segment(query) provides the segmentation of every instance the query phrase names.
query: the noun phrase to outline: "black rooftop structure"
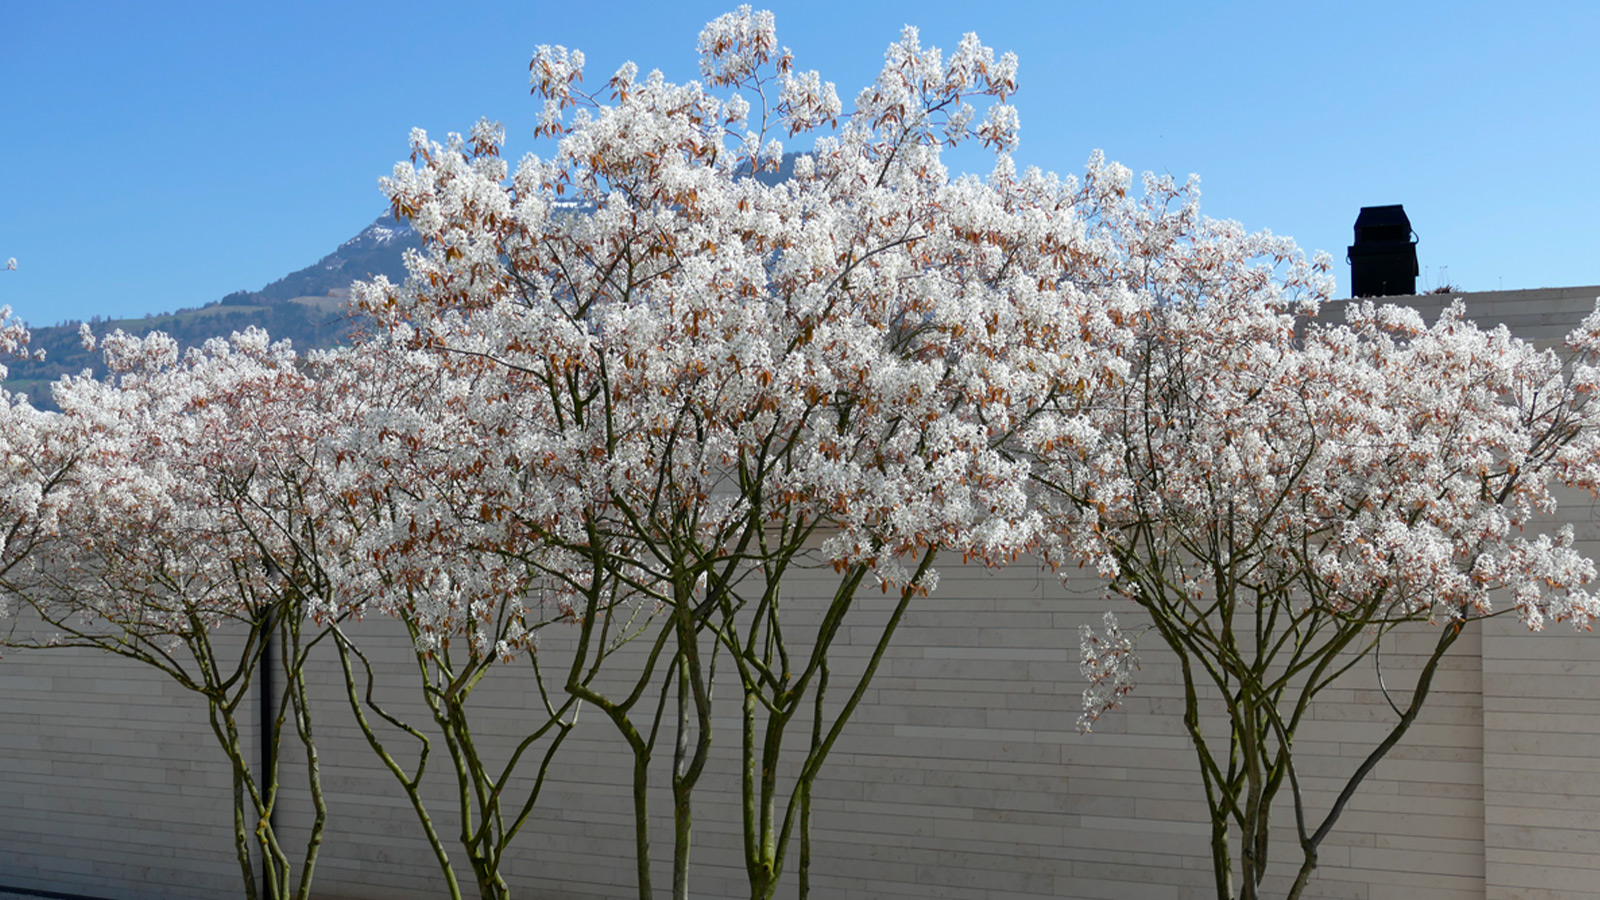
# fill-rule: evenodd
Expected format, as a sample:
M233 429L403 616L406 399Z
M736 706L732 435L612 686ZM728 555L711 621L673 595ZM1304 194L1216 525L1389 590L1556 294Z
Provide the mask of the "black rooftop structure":
M1416 293L1416 277L1419 272L1413 231L1402 205L1362 207L1354 226L1354 244L1348 247L1347 260L1351 266L1351 297L1410 295Z

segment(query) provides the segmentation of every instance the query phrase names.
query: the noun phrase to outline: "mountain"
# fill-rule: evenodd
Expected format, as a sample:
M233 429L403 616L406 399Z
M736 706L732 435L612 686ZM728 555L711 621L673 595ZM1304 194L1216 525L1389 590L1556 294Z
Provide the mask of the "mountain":
M412 226L385 215L314 264L275 281L256 292L235 292L216 302L220 305L269 305L275 302L289 302L308 297L325 297L333 293L346 291L353 280L364 280L382 274L397 282L404 279L403 253L406 248L421 248Z
M264 328L274 339L290 339L298 351L332 347L346 341L355 324L343 308L352 281L369 279L381 274L397 282L405 277L404 250L421 246L413 228L385 214L312 265L289 274L256 291L238 291L203 306L135 319L90 320L95 333L101 336L117 329L139 336L158 330L171 334L185 348L253 326ZM79 340L79 320L32 330L32 347L46 350L44 361L7 361L11 374L4 387L14 392L26 393L35 407L54 409L48 386L63 374L76 374L85 369L99 370L99 357L84 350Z

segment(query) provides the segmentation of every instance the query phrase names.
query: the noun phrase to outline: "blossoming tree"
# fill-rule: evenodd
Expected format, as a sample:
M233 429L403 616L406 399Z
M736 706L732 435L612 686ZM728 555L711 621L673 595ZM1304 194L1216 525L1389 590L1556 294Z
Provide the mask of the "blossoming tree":
M567 692L606 715L633 752L639 895L650 897L649 767L664 723L676 730L671 766L674 896L687 896L693 791L711 747L711 696L719 658L739 682L743 847L752 898L773 896L798 831L802 895L808 888L810 791L911 602L937 584L933 563L942 551L1002 563L1030 545L1040 519L1027 511L1027 467L997 449L1042 404L1063 410L1117 374L1123 295L1085 292L1074 275L1093 254L1081 241L1076 185L1013 170L1015 65L968 36L948 58L908 29L848 114L820 74L799 72L776 41L772 15L743 9L710 23L700 37L704 83L677 85L625 65L598 96L581 91L582 54L542 47L531 64L534 92L546 101L539 131L557 141L552 159L526 158L512 175L499 156L501 129L488 124L441 144L414 133L412 159L384 183L397 215L410 220L426 243L402 286L379 279L354 293L387 348L439 374L405 406L440 410L395 426L394 440L426 444L421 434L476 435L456 458L435 457L438 486L472 484L456 518L461 544L517 561L551 582L573 625ZM826 700L833 642L879 589L890 597L872 653L840 703ZM998 158L990 179L949 179L940 150L970 140L990 146ZM785 602L785 582L803 568L837 573L819 612ZM777 169L784 150L773 134L812 139L788 180L754 177ZM610 679L593 679L602 657L630 639L638 652L612 656ZM794 721L809 721L809 735L784 743Z
M339 543L324 543L326 569L344 614L392 619L402 627L409 642L418 692L434 733L404 719L393 703L378 700L379 681L360 630L346 624L332 629L348 703L369 746L403 789L431 847L451 898L463 896L447 843L422 793L437 734L454 777L452 812L459 825L459 846L482 898L509 896L500 861L534 810L556 754L575 722L578 702L545 673L553 666L564 675L549 649L537 653L540 630L571 615L570 585L546 574L564 571L569 582L582 577L564 568L555 551L529 548L528 522L504 515L509 492L528 504L550 482L519 479L507 469L506 425L478 413L516 414L485 403L484 391L503 397L506 386L488 373L441 369L428 356L409 353L404 336L384 333L359 346L318 357L317 370L339 395L353 401L335 423L337 452L323 469L321 485L342 524ZM477 738L471 704L481 684L496 674L515 679L510 662L527 663L525 730L499 758ZM395 740L414 746L414 753L394 749ZM510 723L500 718L491 727L503 734Z
M1352 303L1344 323L1316 317L1330 290L1324 259L1308 264L1284 241L1199 218L1188 189L1152 179L1141 202L1106 220L1109 237L1128 254L1117 275L1145 299L1129 379L1097 398L1090 414L1039 418L1022 444L1039 463L1038 484L1071 558L1092 560L1109 578L1110 590L1143 608L1150 632L1177 656L1184 697L1184 723L1197 757L1211 819L1211 847L1218 898L1255 898L1267 876L1274 799L1287 794L1298 856L1284 872L1287 897L1300 896L1317 865L1319 849L1364 780L1415 723L1441 663L1467 627L1491 616L1514 615L1536 630L1552 620L1587 628L1600 608L1585 586L1596 574L1567 527L1551 534L1540 526L1555 509L1555 484L1595 488L1600 434L1595 403L1600 312L1570 336L1568 358L1466 320L1459 302L1430 326L1410 310ZM1384 688L1393 716L1384 735L1328 799L1304 791L1293 745L1318 696L1358 664L1374 662L1382 641L1398 630L1428 626L1437 632L1411 686ZM1132 688L1134 640L1108 613L1104 630L1084 628L1085 728Z
M12 648L83 647L114 653L156 668L205 703L211 732L229 761L233 785L233 839L247 897L308 898L326 816L303 665L330 612L326 578L302 563L308 556L299 547L319 541L325 520L310 484L327 408L285 345L270 345L263 332L252 330L179 357L175 341L158 332L140 340L117 331L102 341L110 376L67 378L54 387L61 411L32 436L29 464L7 487L14 497L26 493L34 525L11 531L31 535L36 551L0 578L8 601L24 603L39 623L7 641ZM305 776L313 813L305 848L297 854L281 843L272 818L281 790L277 749L290 722L307 758ZM258 772L245 738L246 717L269 645L280 648L284 684L269 697L262 769Z

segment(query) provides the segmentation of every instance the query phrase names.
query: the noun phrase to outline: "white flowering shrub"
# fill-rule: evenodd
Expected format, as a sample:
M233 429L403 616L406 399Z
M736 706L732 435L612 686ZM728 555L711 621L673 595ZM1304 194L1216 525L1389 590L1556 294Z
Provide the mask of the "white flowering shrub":
M391 521L364 550L384 574L384 604L426 623L427 650L458 647L464 622L501 620L474 612L458 559L488 553L508 569L510 591L486 590L481 597L548 596L539 624L568 619L565 692L607 715L634 753L639 889L650 892L646 761L656 752L662 680L677 687L672 776L674 802L673 895L687 895L693 789L708 756L713 675L735 681L742 694L746 859L752 897L775 892L798 833L800 892L808 890L810 790L909 604L935 586L940 553L1001 565L1042 540L1044 519L1029 503L1030 463L1004 451L1005 441L1044 409L1067 410L1122 377L1133 293L1101 284L1108 269L1085 186L1014 167L1016 62L967 35L948 56L907 28L847 113L833 85L778 44L772 15L743 8L709 23L699 38L702 81L676 84L628 63L593 93L585 92L582 53L540 46L529 68L551 154L510 166L499 157L503 129L489 122L439 142L414 132L411 158L383 182L396 212L425 238L402 285L380 279L355 288L356 303L381 327L362 350L405 372L390 402L376 403L352 450L357 476ZM815 699L827 683L831 643L875 596L887 596L888 620L865 671L850 675L839 714ZM804 568L836 573L836 587L819 623L803 627L782 602L785 579ZM972 141L996 154L989 178L948 176L942 150ZM594 674L627 660L626 691L603 693ZM786 781L772 763L793 754L801 774ZM794 174L783 181L752 176L778 170L788 152ZM610 656L620 633L646 651Z
M28 503L9 506L30 553L8 559L0 583L9 601L24 603L46 631L12 634L11 647L92 647L160 669L206 708L212 733L229 762L234 786L234 845L246 897L307 897L326 816L303 674L306 658L335 613L327 580L309 551L333 532L316 476L332 408L318 383L302 373L293 352L254 329L179 355L174 340L159 332L140 339L118 331L99 341L85 329L84 341L102 350L110 373L105 379L66 377L53 388L60 414L36 414L23 404L7 404L7 424L32 426L24 439L7 429L14 446L11 497L27 494ZM271 820L279 795L281 765L257 769L255 748L241 739L241 710L253 712L259 700L277 711L265 741L274 760L287 726L306 751L306 778L314 811L303 850L281 844ZM257 683L270 644L283 680L262 698Z
M1178 657L1186 698L1184 720L1197 754L1212 819L1218 897L1254 897L1267 870L1272 803L1281 790L1293 801L1295 845L1302 850L1289 896L1299 896L1316 866L1318 849L1362 781L1415 722L1440 663L1465 627L1490 616L1513 615L1535 630L1553 621L1587 629L1600 608L1589 589L1595 564L1574 546L1571 529L1549 530L1558 483L1594 489L1600 409L1593 402L1598 312L1569 337L1567 357L1468 321L1459 301L1430 326L1411 310L1352 303L1343 323L1317 316L1331 289L1324 258L1305 263L1289 242L1199 218L1186 188L1151 178L1138 205L1122 204L1108 236L1126 260L1112 276L1138 297L1126 377L1070 411L1035 416L1013 447L1038 464L1036 501L1056 526L1050 555L1095 564L1115 593L1142 607L1152 633ZM1439 632L1412 690L1391 697L1392 727L1324 809L1314 809L1302 791L1292 744L1316 697L1353 666L1374 659L1383 640L1398 628L1431 623ZM1108 618L1105 629L1083 629L1085 729L1132 688L1133 642ZM1221 735L1207 733L1200 699L1208 687L1220 693L1227 719Z

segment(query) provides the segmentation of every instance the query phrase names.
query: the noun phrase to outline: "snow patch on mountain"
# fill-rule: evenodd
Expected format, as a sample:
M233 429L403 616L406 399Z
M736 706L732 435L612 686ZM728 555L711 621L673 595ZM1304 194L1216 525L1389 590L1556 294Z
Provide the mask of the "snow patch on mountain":
M401 223L391 218L385 217L370 225L354 237L340 245L339 250L352 249L364 249L385 246L400 240L408 239L414 235L414 229L408 223Z

